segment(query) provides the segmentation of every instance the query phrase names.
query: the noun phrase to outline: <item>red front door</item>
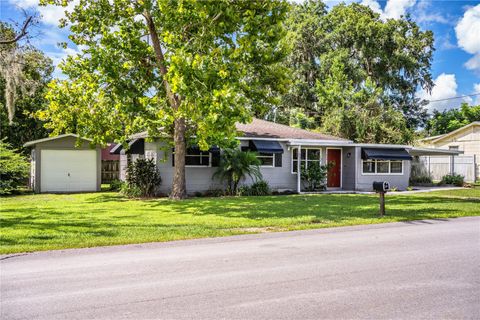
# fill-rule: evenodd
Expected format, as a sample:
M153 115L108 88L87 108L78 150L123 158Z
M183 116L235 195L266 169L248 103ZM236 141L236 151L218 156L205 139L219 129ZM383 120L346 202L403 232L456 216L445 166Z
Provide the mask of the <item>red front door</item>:
M327 163L333 163L333 165L328 172L327 179L327 187L338 188L341 186L341 150L339 149L327 149Z

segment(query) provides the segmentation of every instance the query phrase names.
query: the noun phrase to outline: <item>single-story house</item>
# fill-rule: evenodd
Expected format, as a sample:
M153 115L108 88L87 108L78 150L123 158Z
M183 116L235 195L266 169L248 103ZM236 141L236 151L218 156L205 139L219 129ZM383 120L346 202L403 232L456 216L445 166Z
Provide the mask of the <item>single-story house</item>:
M371 191L373 181L388 181L392 187L404 190L408 187L410 174L412 156L427 154L459 154L454 150L415 148L411 146L387 144L369 144L359 143L333 136L292 127L254 118L250 124L237 124L238 138L241 149L256 151L261 162L261 174L273 190L284 191L303 192L304 188L299 171L302 164L308 167L310 163L317 162L321 164L334 163L328 174L327 190ZM146 133L140 133L131 137L128 151L119 144L110 152L120 154L120 180L125 179L125 173L128 161L133 161L139 157L151 158L155 160L162 179L160 191L167 194L171 191L174 171L174 150L166 147L165 141L154 137L148 137ZM205 152L194 147L187 149L186 160L186 187L188 193L201 192L224 187L219 181L212 179L220 158L221 150L215 146ZM252 183L247 180L246 184Z
M439 168L431 168L434 173L438 172L447 173L450 171L458 171L457 173L463 174L467 180L474 181L480 178L480 121L476 121L448 133L440 135L425 138L417 141L418 145L429 148L454 150L455 151L463 151L463 157L454 163L448 158L435 158L432 164L430 164L430 159L428 159L428 164ZM462 167L470 167L470 163L474 169L467 171ZM447 167L442 169L442 161L448 163ZM454 167L458 164L458 168ZM454 161L458 159L453 159Z
M60 193L83 192L100 191L101 183L101 146L91 146L92 139L82 138L75 134L64 134L55 137L51 137L28 142L23 145L26 147L31 147L31 173L30 184L35 192L40 193Z

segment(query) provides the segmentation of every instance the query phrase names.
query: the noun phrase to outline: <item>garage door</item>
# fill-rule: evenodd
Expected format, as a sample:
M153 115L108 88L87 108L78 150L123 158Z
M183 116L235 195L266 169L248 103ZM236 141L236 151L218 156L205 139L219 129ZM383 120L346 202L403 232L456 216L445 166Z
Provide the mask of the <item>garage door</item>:
M41 150L41 192L69 192L92 191L96 191L97 179L97 152L94 150Z

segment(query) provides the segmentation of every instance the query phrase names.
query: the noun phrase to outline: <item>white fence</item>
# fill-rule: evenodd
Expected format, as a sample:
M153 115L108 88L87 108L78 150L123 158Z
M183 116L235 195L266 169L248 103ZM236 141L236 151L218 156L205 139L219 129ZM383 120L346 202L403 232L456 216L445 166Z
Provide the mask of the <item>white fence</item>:
M475 182L479 177L476 155L467 156L423 156L419 157L420 163L427 172L429 172L434 180L441 180L444 175L451 174L459 174L464 176L466 182Z

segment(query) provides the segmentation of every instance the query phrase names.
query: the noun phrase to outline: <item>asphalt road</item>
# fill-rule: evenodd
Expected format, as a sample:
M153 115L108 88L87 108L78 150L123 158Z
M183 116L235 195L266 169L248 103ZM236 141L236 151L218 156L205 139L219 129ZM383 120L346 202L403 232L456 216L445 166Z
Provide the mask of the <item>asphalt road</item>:
M238 319L317 319L325 318L416 319L422 318L439 319L480 319L480 217L447 220L426 221L269 234L139 245L45 252L27 255L1 256L1 319L126 319L169 318L210 319L215 318Z

